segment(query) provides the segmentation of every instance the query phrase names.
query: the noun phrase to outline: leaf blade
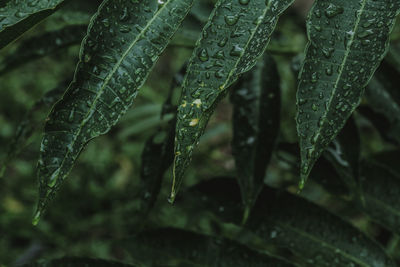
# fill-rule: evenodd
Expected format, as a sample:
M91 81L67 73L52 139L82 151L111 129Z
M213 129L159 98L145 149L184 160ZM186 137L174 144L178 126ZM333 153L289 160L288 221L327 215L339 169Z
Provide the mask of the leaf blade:
M237 80L238 76L252 68L256 63L260 56L264 53L279 17L291 4L293 0L275 1L235 1L219 0L216 5L209 19L202 32L202 36L198 41L189 63L188 71L184 80L180 106L178 108L177 127L176 125L177 139L175 146L175 155L173 171L173 178L170 202L173 202L182 181L185 170L189 164L193 150L199 140L216 105L226 95L228 87ZM250 31L241 29L251 29Z
M64 0L52 0L48 1L44 0L26 1L19 1L11 0L13 1L8 1L4 7L0 8L0 49L1 49L17 38L37 23L53 13L63 4Z
M106 0L100 6L98 11L93 18L81 49L80 58L73 81L64 95L62 100L57 103L51 112L45 129L38 166L38 174L40 181L38 209L34 217L33 224L37 223L49 200L53 197L72 167L80 152L88 141L109 131L126 111L136 97L137 91L144 83L149 73L184 18L190 10L193 0L169 0L158 9L157 1L116 1Z
M238 181L241 188L243 200L245 207L245 220L264 183L265 173L274 149L276 139L278 135L280 122L280 81L276 64L272 57L266 55L259 61L254 69L242 76L238 83L232 91L231 98L234 106L233 117L233 136L232 147L235 160L236 170L238 174Z
M393 27L395 18L400 10L400 4L396 1L349 1L333 0L328 2L319 0L315 2L308 19L307 26L309 41L306 50L306 57L299 78L300 82L297 93L297 128L300 141L302 165L300 172L300 189L302 188L315 162L329 143L337 134L353 111L359 104L363 91L388 49L389 35ZM382 22L376 24L370 21Z

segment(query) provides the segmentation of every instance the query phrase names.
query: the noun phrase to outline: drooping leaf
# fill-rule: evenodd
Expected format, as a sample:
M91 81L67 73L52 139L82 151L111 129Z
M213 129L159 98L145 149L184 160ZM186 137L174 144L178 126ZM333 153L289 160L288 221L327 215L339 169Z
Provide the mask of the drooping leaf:
M337 178L342 180L342 181L352 193L358 194L358 188L357 183L359 174L360 150L360 138L359 134L358 129L353 118L348 119L340 133L337 136L326 149L323 153L323 157L327 159L334 167L338 175Z
M43 125L44 120L44 116L37 117L38 111L48 111L42 109L50 109L61 97L65 90L67 83L65 82L59 86L53 89L48 92L32 106L30 110L26 114L23 119L18 126L16 132L12 141L8 149L5 159L1 161L0 170L0 178L3 177L5 171L8 163L16 157L24 148L27 144L29 139L32 135L39 127Z
M399 197L400 191L400 174L392 171L387 167L380 165L373 161L364 161L361 170L362 171L360 180L360 184L363 195L363 202L361 202L361 207L363 211L371 217L371 219L384 226L395 233L400 234L400 201Z
M233 154L235 158L236 170L245 208L244 220L246 220L252 206L264 184L265 173L271 157L279 130L280 118L280 81L275 61L269 56L265 56L259 61L254 69L242 76L238 83L232 91L231 99L234 105L233 122L233 140L232 144Z
M176 120L174 117L168 124L165 129L159 128L156 134L153 135L146 141L144 149L142 153L140 190L141 202L141 220L144 220L148 213L152 208L157 198L161 188L162 183L162 179L166 170L173 164L173 148L175 133L175 126Z
M252 68L264 52L267 46L278 19L282 12L291 4L293 0L250 1L246 0L235 1L219 0L202 32L202 36L198 41L190 60L188 70L184 80L181 102L178 108L177 127L176 125L177 140L175 144L175 156L173 172L173 182L170 200L172 203L182 181L185 170L189 164L193 150L199 140L216 105L226 95L228 87L237 80L239 76Z
M306 266L397 266L394 262L388 257L381 246L345 221L311 202L288 193L265 187L261 193L246 224L245 228L254 233L254 238L260 238L258 247L261 248L269 245L290 250L300 259L304 260ZM182 196L182 201L191 196L201 197L197 201L202 203L203 208L213 210L215 215L225 222L238 223L239 213L233 206L240 201L232 192L240 192L233 179L213 179L195 186ZM224 207L223 212L218 212L218 207ZM228 192L223 194L220 192Z
M24 265L22 266L29 267L75 267L79 266L92 267L134 267L134 265L120 263L120 262L113 261L100 259L80 258L72 258L64 257L66 258L56 259L54 260L35 263Z
M186 64L174 77L171 84L168 96L161 110L161 117L163 118L168 114L172 114L174 117L163 127L159 127L156 134L154 134L146 141L144 149L142 153L141 172L141 180L140 187L141 205L140 210L142 214L141 216L142 220L145 218L154 205L160 191L162 183L162 179L166 170L173 164L173 147L175 135L176 113L176 106L174 106L172 102L173 92L175 88L181 86L182 80L182 74L186 69Z
M386 53L388 49L389 35L393 27L396 17L400 10L400 3L396 0L388 0L371 1L367 0L355 1L332 0L328 1L317 0L309 14L307 25L309 40L306 50L306 57L300 74L297 95L297 128L300 140L301 155L302 163L300 172L301 178L299 187L302 188L314 164L324 150L338 133L359 103L365 87Z
M38 174L40 182L38 208L33 222L37 223L49 200L53 197L72 167L79 154L87 142L100 135L107 133L131 105L139 89L143 84L155 63L184 18L190 10L193 0L169 0L160 6L156 0L148 1L116 1L106 0L101 5L92 19L87 35L84 39L74 79L61 101L57 103L51 112L45 127L45 134L43 138L38 166Z
M51 14L56 11L65 0L30 0L24 1L16 0L12 0L7 2L5 6L0 8L0 49L1 49L20 36L26 31Z
M248 267L269 266L279 267L282 266L295 266L286 261L253 251L245 246L233 241L227 239L208 236L188 231L172 228L160 228L162 229L150 230L141 233L129 240L125 242L129 253L136 259L140 260L148 266L158 266L161 264L165 266L181 266L184 262L186 266L202 266L206 267L235 266L239 267L244 266Z
M83 25L75 25L71 26L68 26L59 30L45 33L38 36L35 36L22 42L12 54L8 55L2 60L0 62L0 75L8 72L24 64L44 56L47 56L59 50L69 46L79 44L85 35L87 26Z
M370 107L377 113L384 117L389 124L387 129L377 129L384 134L384 136L388 139L400 145L400 92L398 89L398 82L400 82L399 72L388 64L385 61L379 68L375 74L375 75L366 89L366 98ZM381 127L375 123L375 120L372 120L376 127Z

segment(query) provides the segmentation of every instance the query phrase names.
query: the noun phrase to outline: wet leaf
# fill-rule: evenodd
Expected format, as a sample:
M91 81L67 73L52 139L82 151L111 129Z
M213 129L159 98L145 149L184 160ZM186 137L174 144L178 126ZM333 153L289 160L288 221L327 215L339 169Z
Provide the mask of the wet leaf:
M38 174L40 183L38 208L32 223L37 223L48 203L54 196L71 169L83 147L92 139L109 131L130 106L158 58L189 11L193 0L170 0L159 7L157 0L147 1L116 1L106 0L101 5L91 21L87 35L84 39L80 54L80 58L73 81L63 97L55 106L51 112L45 127L45 134L42 141L40 158L38 164Z
M36 263L24 265L22 266L29 267L74 267L78 266L93 267L133 267L136 265L125 264L114 261L100 259L80 258L70 258L66 257L64 258L58 259Z
M369 0L353 1L334 0L326 1L317 0L310 12L307 24L309 40L306 50L306 57L299 78L300 82L297 93L297 128L300 140L301 155L302 163L300 172L301 176L299 187L302 188L314 164L324 150L338 133L354 110L359 104L363 91L388 49L389 35L393 27L395 19L400 9L400 2L392 0L367 1Z
M19 154L28 144L29 139L38 128L43 125L44 120L44 116L37 116L40 111L47 111L49 109L60 99L64 92L67 84L66 81L59 86L53 89L48 92L40 99L34 103L30 110L28 110L26 114L18 126L15 134L8 149L7 155L4 160L2 160L0 167L0 178L3 177L5 171L8 163L12 160L19 155Z
M367 214L371 217L371 219L382 225L395 233L400 234L400 201L399 197L400 191L400 174L393 171L389 168L370 160L363 162L361 170L362 170L360 182L361 188L363 195L362 209Z
M0 8L0 49L4 47L24 33L26 31L57 10L65 0L28 0L24 1L16 0L12 0L7 2L5 6Z
M231 98L234 106L233 121L233 139L232 146L239 183L245 208L244 220L246 220L252 206L264 184L265 173L274 149L276 139L279 131L280 117L280 81L275 62L271 56L266 56L259 61L254 69L242 76L238 83L232 91Z
M162 228L160 229L146 231L139 234L128 241L126 241L124 246L135 259L142 260L148 266L153 266L159 264L167 266L181 266L184 262L186 266L206 266L208 267L235 266L239 267L244 266L248 267L269 266L279 267L282 266L295 266L285 261L252 250L247 247L236 242L227 239L208 236L189 231L172 228Z
M39 58L47 56L57 51L70 46L80 44L86 32L87 26L85 25L74 25L72 26L68 26L59 30L49 32L33 37L22 42L12 54L6 56L0 63L0 75L1 75L21 66L22 65Z
M177 139L175 146L175 156L173 172L173 183L170 201L173 202L182 181L185 171L191 160L191 155L211 116L216 105L226 95L228 87L237 80L239 76L252 68L265 51L278 19L282 12L291 4L293 0L250 1L246 0L235 1L219 0L216 5L209 19L202 32L202 36L198 41L189 63L188 71L184 80L180 106L178 108L177 127L176 125Z
M394 262L387 256L381 246L345 221L322 208L306 200L288 193L265 187L259 196L245 227L260 239L259 247L270 245L278 248L287 249L293 252L299 259L303 259L307 266L396 266ZM231 207L241 203L233 193L240 191L234 179L213 179L194 186L187 194L183 193L182 202L191 196L199 197L198 202L203 204L203 208L212 210L215 215L225 222L232 223L237 223L240 216L239 210ZM223 213L214 211L218 207L224 207ZM236 210L236 219L233 218ZM201 211L197 207L197 212Z

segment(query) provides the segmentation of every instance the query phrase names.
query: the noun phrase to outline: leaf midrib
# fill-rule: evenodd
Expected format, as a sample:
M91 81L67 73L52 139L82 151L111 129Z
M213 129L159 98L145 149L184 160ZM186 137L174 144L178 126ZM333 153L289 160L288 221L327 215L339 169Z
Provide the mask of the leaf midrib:
M221 88L225 91L228 84L229 84L230 80L232 77L236 72L238 65L246 52L250 43L258 29L264 20L267 13L271 8L272 2L276 2L274 1L268 1L268 4L264 10L263 15L263 20L254 27L255 30L250 35L241 55L236 61L233 68L232 69L229 73L225 81L220 87ZM176 182L176 169L175 171L176 164L175 164L177 155L174 157L173 172L173 177L172 186L171 197L173 200L172 196L176 196L176 192L179 190L175 190ZM186 85L187 81L188 75L185 75L185 78L183 84ZM270 39L271 33L268 38L268 40L265 45L265 47L268 46ZM192 65L193 65L193 61L191 59L191 62L188 68L189 71ZM204 27L205 29L210 23L211 25L211 20L209 24L208 22ZM202 119L206 113L202 113ZM189 159L184 159L185 163ZM187 89L186 88L186 87L182 89L183 90ZM279 13L278 12L277 16L281 14ZM215 13L212 14L215 15Z
M326 247L343 256L362 266L368 267L371 265L369 265L357 258L330 244L304 231L297 229L293 227L288 224L282 223L277 223L284 227L309 239L323 245L323 247Z
M120 59L119 59L110 73L105 79L92 104L85 116L85 118L80 125L77 132L74 134L74 138L71 146L73 147L81 131L85 125L90 119L94 113L94 110L97 103L112 77L116 72L119 67L137 42L144 34L153 22L158 16L172 1L169 1L163 5L154 15L148 22L141 32L139 33L122 55ZM64 157L58 169L63 169L65 161L69 154L72 153L68 150ZM100 11L109 1L103 2L99 9ZM81 58L78 64L82 62ZM67 174L63 174L64 177ZM98 15L101 13L97 13ZM85 41L87 37L86 35ZM97 20L97 15L96 18Z
M316 135L316 140L320 138L321 133L321 129L323 129L325 124L326 124L327 120L326 116L330 110L331 105L334 97L332 96L335 96L338 85L341 80L342 75L344 72L344 68L347 62L349 56L352 50L351 48L354 42L356 35L356 33L358 30L361 19L362 14L364 13L367 0L361 0L363 1L353 28L352 31L353 33L350 39L346 49L342 64L340 64L339 74L335 82L332 93L330 95L329 101L327 107L328 107L324 113L323 117L325 118L322 122L322 126L318 128Z

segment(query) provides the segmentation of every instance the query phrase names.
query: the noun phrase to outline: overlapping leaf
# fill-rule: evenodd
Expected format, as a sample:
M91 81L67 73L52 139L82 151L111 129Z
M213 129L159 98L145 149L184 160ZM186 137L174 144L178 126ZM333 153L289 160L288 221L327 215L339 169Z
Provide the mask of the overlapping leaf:
M280 116L280 81L275 62L271 56L266 56L260 60L254 69L242 76L238 83L232 91L231 99L234 105L233 122L233 139L232 148L235 161L239 184L241 188L243 201L245 206L245 220L260 191L263 187L266 169L271 157L279 130Z
M87 26L83 25L74 25L72 26L68 26L59 30L49 32L33 37L22 42L12 54L8 55L2 60L0 62L0 75L8 72L24 64L44 56L47 56L63 48L73 45L80 44L85 35Z
M299 77L300 81L297 93L297 128L300 140L301 156L302 160L300 189L303 186L315 162L324 150L342 128L348 118L359 103L365 87L387 51L389 36L396 17L400 10L400 3L396 0L385 0L371 1L367 0L355 1L333 0L325 1L317 0L310 12L307 24L309 40L306 50L306 57Z
M10 0L4 6L0 8L0 49L4 47L17 38L26 31L45 18L53 13L65 0Z
M291 250L299 259L304 259L304 266L397 266L394 262L387 256L381 246L366 236L358 230L338 217L308 201L287 193L278 191L268 188L264 188L257 201L245 227L256 235L266 245L258 244L259 248L268 245ZM233 179L214 179L192 187L188 194L183 194L183 199L195 196L199 197L198 202L202 203L203 208L211 210L218 217L225 222L237 223L241 213L234 207L238 200L232 193L240 192ZM217 211L223 207L223 212Z
M378 124L377 125L372 117L372 121L385 138L395 143L400 144L400 91L398 90L399 72L384 61L377 71L374 77L366 89L366 96L369 106L378 114L384 117L384 118L388 123L388 127L385 129ZM369 115L364 113L367 117L371 117Z
M278 267L295 266L280 259L271 257L252 250L236 242L221 238L212 237L188 231L171 228L161 228L163 229L150 230L139 234L127 242L125 246L130 254L136 259L141 260L148 266L158 266L161 264L165 266L205 266L210 267L229 266L246 267L271 266Z
M176 129L177 139L175 146L174 175L170 200L173 201L180 186L185 170L189 164L193 150L199 140L216 105L226 95L228 87L237 79L239 75L251 69L265 50L267 46L278 19L282 13L294 0L273 0L269 1L253 0L243 0L237 1L219 0L202 32L202 36L198 41L189 63L188 70L184 80L181 101L178 111L177 125Z
M400 175L386 166L384 166L372 161L366 161L362 163L360 184L363 195L362 209L366 213L375 221L384 226L395 233L400 234L400 201L399 197L400 191Z
M0 177L3 176L7 165L10 161L16 157L27 144L29 139L38 127L38 125L43 125L44 115L38 119L36 118L37 114L36 114L40 109L42 112L48 110L41 110L44 108L50 109L62 96L65 90L66 81L59 86L48 92L32 106L18 126L16 132L12 141L10 145L5 159L1 161L0 170Z
M57 103L51 112L45 127L45 134L42 142L41 151L38 167L38 174L40 181L38 208L34 220L35 224L47 205L48 201L53 197L72 167L76 159L86 143L96 137L109 131L126 111L132 103L139 89L145 81L150 71L191 7L193 0L170 0L160 5L156 0L148 1L116 1L106 0L101 5L98 11L93 17L81 49L80 58L73 81L61 101Z

